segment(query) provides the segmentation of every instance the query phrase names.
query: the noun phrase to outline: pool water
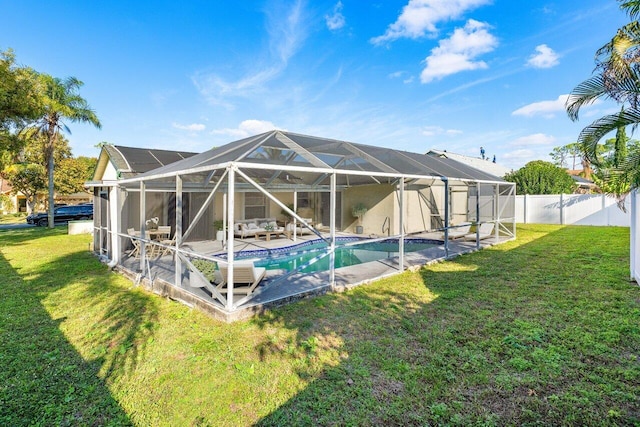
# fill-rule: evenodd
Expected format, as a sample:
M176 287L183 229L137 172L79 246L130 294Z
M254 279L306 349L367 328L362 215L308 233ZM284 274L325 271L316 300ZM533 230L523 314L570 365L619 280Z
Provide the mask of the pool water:
M237 254L236 259L251 258L259 258L254 264L259 267L264 267L269 270L278 270L293 271L303 266L312 260L326 253L328 246L325 242L320 241L309 245L288 247L277 253L271 253L257 254L253 252L245 255L241 252ZM376 261L397 256L399 247L397 238L381 242L364 243L356 246L340 247L338 241L335 256L335 268L357 265L368 262ZM441 245L442 241L426 239L405 239L405 253L423 250ZM326 256L298 271L305 273L309 273L330 270L330 256Z

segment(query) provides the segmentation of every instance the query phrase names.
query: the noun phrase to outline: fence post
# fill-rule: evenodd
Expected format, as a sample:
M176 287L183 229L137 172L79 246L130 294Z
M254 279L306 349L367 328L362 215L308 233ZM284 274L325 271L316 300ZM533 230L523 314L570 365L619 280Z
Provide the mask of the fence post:
M564 213L563 198L563 194L560 194L560 225L564 225Z
M636 209L637 211L637 194L635 190L628 195L631 199L630 214L630 277L632 281L635 280L635 265L637 245L636 242L636 232L637 222L636 218L637 214Z
M528 222L527 213L527 208L528 196L529 195L525 194L523 200L524 205L523 209L524 213L524 223L527 224Z

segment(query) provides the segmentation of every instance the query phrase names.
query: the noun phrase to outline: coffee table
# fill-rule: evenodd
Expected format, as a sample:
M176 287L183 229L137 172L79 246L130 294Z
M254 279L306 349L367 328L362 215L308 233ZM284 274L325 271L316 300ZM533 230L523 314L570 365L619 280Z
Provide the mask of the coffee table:
M270 241L272 235L278 237L281 235L286 234L288 237L289 233L288 232L281 230L275 230L271 231L265 231L257 232L255 235L256 239L257 238L265 236L265 241Z

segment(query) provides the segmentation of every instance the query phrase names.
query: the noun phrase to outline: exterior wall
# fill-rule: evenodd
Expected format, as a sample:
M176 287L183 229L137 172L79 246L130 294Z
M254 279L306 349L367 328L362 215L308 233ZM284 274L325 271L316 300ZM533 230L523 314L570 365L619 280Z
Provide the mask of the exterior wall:
M456 186L451 188L450 197L450 221L451 225L457 225L469 221L469 196L467 187Z
M516 221L523 223L560 224L592 225L597 226L630 226L629 200L624 201L627 208L626 213L619 209L615 198L599 194L586 194L564 195L524 195L516 196Z
M356 227L358 224L358 219L352 216L352 207L358 203L362 203L368 207L368 211L363 217L363 234L381 234L383 225L388 215L390 217L392 234L396 233L394 226L397 228L397 219L397 213L395 195L395 187L391 185L377 185L369 185L353 187L343 190L342 211L342 226L343 231L355 233Z

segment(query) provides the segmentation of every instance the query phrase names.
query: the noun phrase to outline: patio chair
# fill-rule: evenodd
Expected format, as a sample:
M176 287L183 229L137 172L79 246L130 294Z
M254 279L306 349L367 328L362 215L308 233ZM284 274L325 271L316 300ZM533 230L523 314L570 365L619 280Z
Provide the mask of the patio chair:
M139 239L140 237L140 232L135 230L134 228L128 228L126 233L130 236L130 240L133 246L133 250L129 254L130 257L139 258L140 256L142 243ZM155 254L155 246L147 243L145 246L145 253L147 258L153 257ZM150 241L150 236L148 230L145 234L145 238Z
M464 240L476 240L477 237L480 240L493 236L494 224L492 223L483 223L479 225L479 232L468 233L468 234L464 236Z
M242 260L240 261L234 261L233 266L234 294L242 294L247 295L251 294L266 274L266 269L262 267L255 267L253 261L249 260ZM228 275L228 263L224 262L218 261L218 265L223 281L216 286L219 291L227 286L226 280ZM236 286L240 284L244 284L244 286Z
M129 254L130 257L138 258L140 253L140 241L133 237L139 237L139 232L138 232L133 228L128 228L126 233L130 236L130 240L133 246L133 248Z
M448 235L449 239L453 239L462 238L466 236L466 235L470 233L470 229L472 224L469 222L459 223L455 228L450 228L448 231ZM443 235L444 237L444 232Z

